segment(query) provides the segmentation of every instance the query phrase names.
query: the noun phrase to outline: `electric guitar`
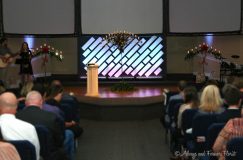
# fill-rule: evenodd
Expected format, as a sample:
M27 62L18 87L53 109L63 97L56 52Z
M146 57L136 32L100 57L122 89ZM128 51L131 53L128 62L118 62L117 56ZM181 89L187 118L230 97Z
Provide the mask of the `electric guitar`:
M14 57L20 54L21 53L11 54L8 53L3 56L0 56L0 68L4 68L8 66L9 64L13 62Z

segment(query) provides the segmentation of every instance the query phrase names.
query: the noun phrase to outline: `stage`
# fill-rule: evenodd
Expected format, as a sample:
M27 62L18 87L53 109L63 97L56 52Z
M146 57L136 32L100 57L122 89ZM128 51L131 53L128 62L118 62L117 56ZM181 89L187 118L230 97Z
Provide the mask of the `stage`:
M100 120L141 120L159 118L161 117L163 104L164 99L163 92L164 88L175 91L175 86L162 85L158 85L148 84L144 85L140 84L136 86L134 91L126 92L112 92L110 89L110 85L105 85L99 86L99 97L93 97L85 96L86 92L86 85L79 86L65 87L65 91L74 94L77 98L80 103L80 114L81 118Z

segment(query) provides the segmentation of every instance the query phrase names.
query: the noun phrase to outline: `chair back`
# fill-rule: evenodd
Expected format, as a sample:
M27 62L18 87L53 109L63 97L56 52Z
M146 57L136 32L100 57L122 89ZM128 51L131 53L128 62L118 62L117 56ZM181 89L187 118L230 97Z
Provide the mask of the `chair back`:
M223 128L225 125L225 123L214 123L211 125L210 126L207 131L206 143L207 151L210 151L208 152L213 153L212 148L214 144L216 139L218 136L220 132ZM210 155L212 156L208 156L209 158L209 160L217 160L218 158L217 156L213 156L213 154Z
M60 107L63 112L64 112L65 120L65 121L69 122L73 120L74 120L74 116L75 118L72 107L70 104L66 103L61 103Z
M180 92L173 91L165 92L164 90L163 94L165 98L164 101L164 106L167 106L169 101L170 97L179 93Z
M227 144L226 151L230 154L226 154L225 159L226 160L243 160L243 137L236 137L238 138L234 138L230 140Z
M62 98L60 103L63 104L69 104L71 107L73 114L74 117L73 118L74 121L79 122L80 120L80 108L78 100L76 99L77 98L69 95L65 95L64 93L64 96Z
M26 140L10 140L12 141L7 141L10 143L14 145L20 156L21 160L36 160L36 152L35 148L33 144Z
M187 129L192 128L192 125L193 119L196 114L198 110L199 109L189 109L185 110L182 114L182 121L181 126L182 124L181 128L183 131L185 133Z
M49 131L44 125L35 125L35 126L39 140L40 144L40 154L44 159L45 160L49 160L50 154L51 156L51 151L53 146L51 144L52 141L50 132Z
M206 141L207 131L210 125L216 122L217 120L217 114L213 113L202 113L198 112L194 117L192 123L192 136L195 146L194 151L198 153L201 153L205 151L206 149Z
M165 122L165 128L169 128L171 125L171 124L174 120L174 115L176 108L178 108L179 105L183 103L183 100L181 99L177 99L175 100L171 100L168 105L166 110L166 114L165 119L166 117Z
M208 150L212 150L212 148L216 139L218 136L218 135L225 125L225 123L212 123L214 124L210 125L207 131L207 136L206 141Z

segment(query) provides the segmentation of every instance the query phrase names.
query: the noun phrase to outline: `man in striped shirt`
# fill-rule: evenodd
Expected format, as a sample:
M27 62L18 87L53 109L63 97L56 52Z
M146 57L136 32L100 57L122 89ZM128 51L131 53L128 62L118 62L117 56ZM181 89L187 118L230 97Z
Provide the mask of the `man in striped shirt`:
M216 153L220 153L220 155L219 160L225 160L226 146L229 141L233 138L238 137L242 137L243 135L243 118L236 118L229 120L225 126L221 131L218 136L215 142L213 147L213 151Z
M15 148L12 144L0 141L0 160L21 160L19 155Z

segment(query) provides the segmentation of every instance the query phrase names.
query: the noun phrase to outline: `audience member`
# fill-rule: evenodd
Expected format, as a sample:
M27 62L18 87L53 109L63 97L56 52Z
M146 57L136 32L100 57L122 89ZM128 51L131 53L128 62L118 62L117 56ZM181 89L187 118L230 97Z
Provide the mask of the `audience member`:
M46 111L51 112L57 115L60 119L64 121L65 117L64 119L64 115L63 111L56 106L48 104L45 102L46 98L46 89L43 84L39 83L35 83L32 89L33 91L37 91L42 95L43 101L42 109Z
M63 109L60 103L62 97L63 91L63 87L59 85L51 85L49 89L48 95L48 99L47 99L46 103L51 105L56 106L61 109ZM75 136L75 138L80 137L81 133L82 135L83 130L75 120L71 117L67 117L67 113L63 110L65 115L65 124L66 128L72 130Z
M16 149L12 144L0 141L0 160L21 160L21 159Z
M179 81L177 88L179 92L179 93L170 97L169 102L173 100L183 99L183 91L187 86L188 85L186 81L182 80L183 81Z
M221 113L223 110L221 106L222 106L222 100L220 95L219 88L217 86L213 85L209 85L204 88L202 93L201 96L200 101L199 112L206 113Z
M229 120L225 126L221 131L218 136L215 142L213 147L213 151L216 153L220 153L219 160L225 160L226 147L227 143L228 142L233 138L243 136L243 118L236 118Z
M42 107L43 101L42 97L39 92L35 91L32 91L27 94L25 102L26 107L25 107L22 111L18 112L16 116L21 119L34 125L42 125L47 127L51 134L51 135L53 142L51 142L52 146L51 147L51 151L52 153L59 152L60 154L61 155L56 154L54 155L60 156L64 156L62 150L64 142L64 124L62 124L62 126L60 121L56 115L50 112L45 111L41 109ZM60 159L59 157L55 157L55 159Z
M230 84L226 84L223 88L222 90L224 98L225 103L228 105L228 108L222 113L217 117L217 121L221 123L226 123L229 119L239 117L241 117L241 111L239 107L241 102L241 94L239 90L239 89L234 86Z
M0 95L0 125L2 136L4 140L27 140L31 142L35 147L37 158L37 160L39 160L40 150L39 140L35 128L32 124L28 123L16 118L15 116L17 107L17 99L15 95L9 92L6 92Z
M62 126L65 126L65 119L63 111L57 107L49 104L45 103L46 91L44 85L39 83L35 83L32 89L33 91L37 91L42 95L43 99L43 101L42 110L54 113L60 120L60 121L62 124ZM65 149L69 155L69 157L73 157L74 151L74 135L72 131L68 129L65 129L65 133L64 144ZM71 160L74 158L70 158Z
M80 110L79 103L76 97L73 92L65 92L65 90L63 90L61 101L61 103L67 103L71 105L73 112L73 118L74 116L73 120L76 122L79 122L80 120ZM53 80L51 84L51 86L58 85L56 86L60 85L58 86L63 86L60 80Z
M187 87L183 90L184 104L181 105L179 111L178 115L177 124L178 128L181 128L182 114L185 110L189 109L198 108L199 102L197 90L195 87L189 86L191 87Z

